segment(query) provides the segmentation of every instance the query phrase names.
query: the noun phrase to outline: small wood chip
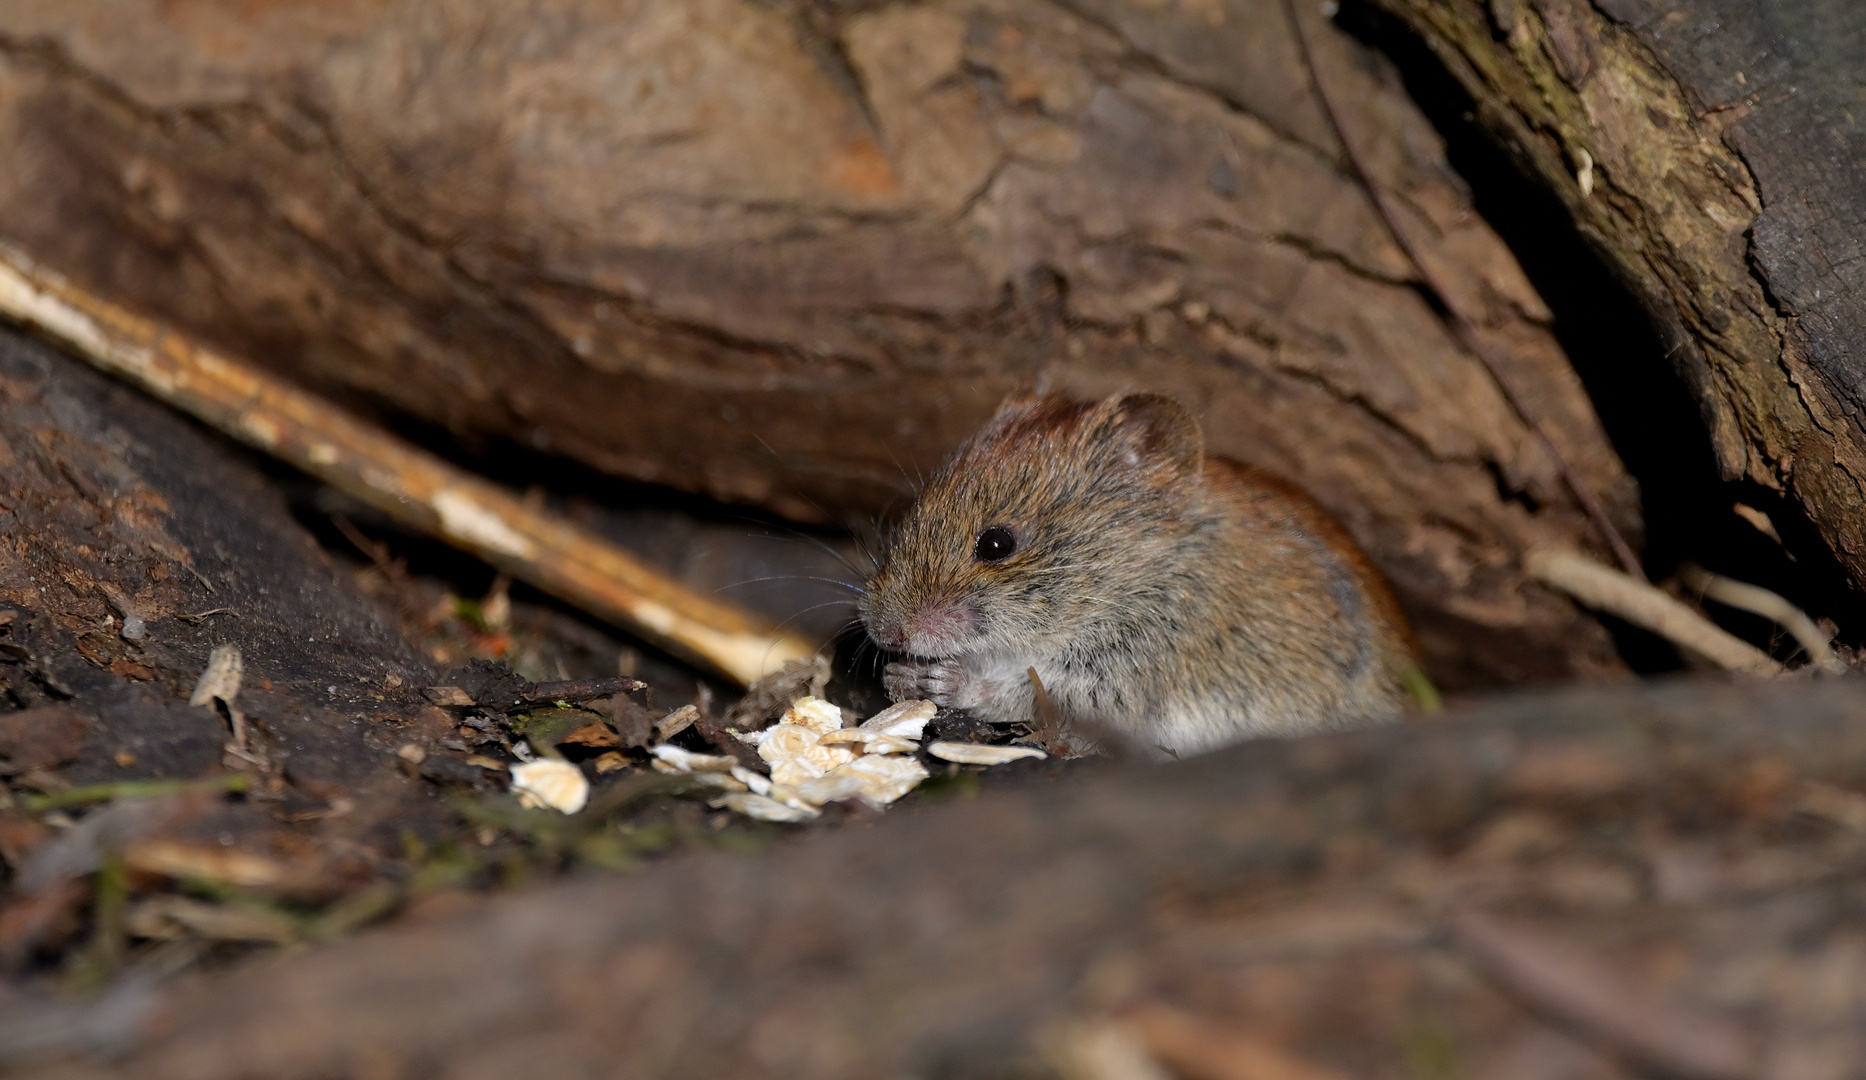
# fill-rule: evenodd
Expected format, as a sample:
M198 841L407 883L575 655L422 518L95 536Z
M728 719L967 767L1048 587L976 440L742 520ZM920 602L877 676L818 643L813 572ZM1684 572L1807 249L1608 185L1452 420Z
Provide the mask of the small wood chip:
M433 704L446 707L467 707L475 704L474 699L458 687L448 686L427 687L421 692Z
M270 858L230 848L200 845L165 839L153 839L134 844L122 853L125 865L141 872L179 879L194 879L221 884L261 889L280 885L288 879L288 871L284 865Z
M694 724L700 716L700 710L692 704L673 710L656 722L655 731L664 743Z
M558 745L569 744L600 748L605 747L616 747L621 745L620 737L608 725L601 722L592 722L577 729L557 740Z
M239 648L230 644L222 644L214 648L189 700L190 706L211 706L216 699L231 704L238 694L243 673L243 661Z

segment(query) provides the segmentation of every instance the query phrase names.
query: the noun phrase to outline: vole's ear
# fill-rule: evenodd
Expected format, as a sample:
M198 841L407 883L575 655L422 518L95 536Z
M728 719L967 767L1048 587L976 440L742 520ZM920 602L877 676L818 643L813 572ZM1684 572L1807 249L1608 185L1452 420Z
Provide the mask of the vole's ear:
M998 407L993 419L997 420L1031 412L1048 403L1054 396L1034 381L1024 381L1015 386Z
M1185 407L1172 398L1154 394L1129 394L1107 399L1099 409L1106 431L1113 438L1124 463L1132 467L1161 472L1173 477L1196 475L1202 470L1204 456L1202 432L1197 421Z
M1070 419L1084 411L1084 407L1032 383L1018 385L1001 404L977 437L986 440L997 438L1015 439L1021 434Z

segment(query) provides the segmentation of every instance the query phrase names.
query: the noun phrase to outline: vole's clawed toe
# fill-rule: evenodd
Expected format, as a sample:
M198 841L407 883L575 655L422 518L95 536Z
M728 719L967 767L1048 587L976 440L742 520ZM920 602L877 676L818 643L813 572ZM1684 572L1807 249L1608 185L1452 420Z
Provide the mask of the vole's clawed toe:
M947 661L898 661L887 665L883 677L883 686L892 701L929 700L944 708L975 708L979 703L974 674L958 663Z

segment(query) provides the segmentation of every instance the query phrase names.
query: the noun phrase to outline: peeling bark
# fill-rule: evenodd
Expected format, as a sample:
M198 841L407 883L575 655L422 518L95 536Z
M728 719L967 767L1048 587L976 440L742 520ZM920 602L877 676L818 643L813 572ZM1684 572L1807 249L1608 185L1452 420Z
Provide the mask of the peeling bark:
M1799 503L1856 584L1866 583L1866 414L1861 389L1866 363L1866 266L1858 224L1866 208L1866 139L1857 74L1866 66L1866 14L1845 0L1806 3L1723 0L1685 5L1661 0L1376 0L1420 32L1477 103L1475 114L1526 171L1560 197L1584 235L1639 297L1666 339L1668 353L1699 401L1722 475L1779 490Z
M76 718L83 737L55 754L32 744L0 745L9 775L62 765L53 788L145 780L188 780L235 771L248 772L256 798L239 806L200 805L178 832L196 841L281 858L338 892L367 877L404 828L437 829L445 811L395 768L394 748L407 740L426 743L452 727L423 716L416 691L434 676L396 626L329 561L252 464L232 457L233 448L130 389L11 332L0 332L0 713L44 739L58 721ZM242 651L245 675L239 696L255 755L246 761L227 755L228 724L215 710L186 704L211 650L224 643ZM324 809L339 799L351 810L289 825L292 813ZM7 886L31 891L13 860Z
M1525 583L1516 558L1535 543L1585 543L1590 532L1544 452L1433 310L1327 134L1275 0L1197 6L961 0L883 7L559 0L517 7L464 0L379 5L26 2L0 16L0 134L16 163L0 176L0 230L52 268L357 407L408 414L468 436L532 444L623 475L767 506L800 517L869 515L896 501L1017 382L1038 377L1087 396L1136 385L1180 395L1205 418L1211 449L1288 474L1336 512L1400 589L1436 677L1449 686L1616 671L1605 634L1565 602ZM1636 496L1547 326L1547 311L1445 165L1441 144L1382 63L1317 19L1318 66L1352 108L1343 120L1461 305L1510 360L1512 381L1626 531L1637 534Z

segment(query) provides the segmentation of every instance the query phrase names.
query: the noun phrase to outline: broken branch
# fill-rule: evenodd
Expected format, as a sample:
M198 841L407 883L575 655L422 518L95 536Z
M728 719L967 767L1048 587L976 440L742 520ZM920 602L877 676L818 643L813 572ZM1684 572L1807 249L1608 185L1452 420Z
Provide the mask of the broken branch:
M1790 632L1798 641L1816 669L1825 674L1843 674L1849 669L1833 652L1828 639L1805 612L1770 590L1711 573L1694 564L1685 564L1679 568L1678 577L1684 584L1704 597L1772 620Z
M172 329L121 309L46 271L9 246L0 245L0 316L41 332L96 367L134 383L153 396L376 507L404 525L465 549L505 572L747 685L789 660L810 658L816 649L730 605L695 594L610 543L487 482L426 453L255 367L202 348Z
M1527 555L1524 565L1529 575L1567 594L1587 606L1614 614L1697 654L1727 670L1749 675L1770 676L1781 674L1783 667L1764 652L1724 631L1682 603L1658 589L1571 551L1541 548Z

